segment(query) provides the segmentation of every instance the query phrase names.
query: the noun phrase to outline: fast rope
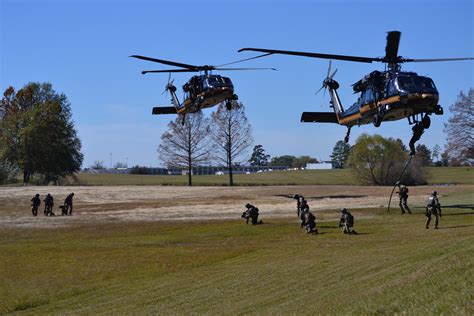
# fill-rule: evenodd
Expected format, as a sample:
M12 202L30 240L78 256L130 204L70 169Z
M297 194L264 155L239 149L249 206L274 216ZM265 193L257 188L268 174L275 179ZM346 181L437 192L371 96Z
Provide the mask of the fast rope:
M401 173L392 190L389 201L388 206L387 212L389 212L390 211L390 207L391 201L394 191L407 168L411 161L413 157L411 154L403 169Z

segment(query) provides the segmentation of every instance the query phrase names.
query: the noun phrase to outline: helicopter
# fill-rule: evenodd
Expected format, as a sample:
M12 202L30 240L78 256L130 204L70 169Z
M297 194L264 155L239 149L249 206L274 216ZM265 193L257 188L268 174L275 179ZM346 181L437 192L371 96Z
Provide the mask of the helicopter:
M330 106L334 112L302 112L301 122L334 123L346 126L348 128L344 141L349 142L350 131L353 126L373 123L374 127L379 127L383 121L393 121L408 118L409 125L413 125L413 135L410 141L410 156L415 154L415 142L419 140L425 129L429 128L431 124L430 114L443 115L443 108L438 104L439 93L432 79L413 72L401 71L401 65L410 62L432 62L474 60L472 57L462 58L412 59L398 56L398 51L401 34L399 31L390 31L387 36L387 40L384 57L377 58L280 50L256 48L243 48L238 51L253 51L271 54L281 54L317 58L330 59L328 71L321 87L317 93L324 89L324 96L328 88L330 99ZM357 101L347 109L344 109L338 94L339 83L333 79L337 71L331 72L331 60L339 60L368 63L381 62L387 64L384 71L373 71L352 85L354 93L359 94Z
M230 78L212 74L213 70L229 71L240 70L277 70L273 68L222 68L225 66L242 62L266 56L270 54L261 55L232 62L216 66L208 65L199 66L143 56L139 55L132 55L130 57L177 67L182 69L154 70L146 70L141 72L142 74L153 73L169 73L168 82L163 93L170 93L173 106L159 107L154 107L152 111L153 115L168 114L177 114L183 116L183 125L186 113L194 113L202 109L213 107L214 106L225 101L227 110L231 110L233 101L238 100L238 96L234 92L234 87ZM177 88L173 85L174 79L171 81L171 74L180 72L198 72L202 74L191 77L182 87L184 94L184 99L181 103L176 95Z

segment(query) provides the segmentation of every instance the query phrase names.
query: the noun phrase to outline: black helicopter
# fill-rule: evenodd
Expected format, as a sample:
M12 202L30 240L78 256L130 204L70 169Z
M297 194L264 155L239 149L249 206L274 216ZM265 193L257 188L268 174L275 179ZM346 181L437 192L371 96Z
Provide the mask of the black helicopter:
M142 74L153 73L169 73L168 83L165 87L165 92L169 91L172 98L171 100L174 106L164 107L154 107L151 114L178 114L183 116L183 122L186 114L196 112L202 109L211 107L222 102L226 102L226 107L229 111L232 106L232 101L239 98L234 92L234 87L230 78L218 75L210 74L214 70L226 71L233 70L277 70L273 68L221 68L225 66L238 63L266 56L270 54L261 55L232 62L216 66L208 65L198 66L137 55L132 55L131 57L177 67L183 69L155 70L142 71ZM184 99L181 103L176 94L177 89L173 84L174 80L171 80L171 73L177 73L180 72L197 72L204 73L193 77L182 87L184 94Z
M386 53L384 57L377 58L302 52L255 48L243 48L238 51L253 51L271 54L280 54L319 58L330 59L327 75L320 90L328 89L331 100L330 103L335 113L327 112L303 112L300 122L335 123L349 127L344 142L349 140L351 126L367 124L371 122L378 128L383 121L391 121L408 118L409 124L413 126L413 135L410 141L411 155L415 153L414 143L419 140L424 130L430 127L431 121L429 114L443 115L443 108L438 104L439 94L432 79L427 77L421 76L414 72L407 72L401 71L401 64L411 62L424 62L474 60L472 57L465 58L413 59L398 56L398 50L401 33L397 31L390 31L387 36ZM338 94L339 83L333 79L337 69L331 74L331 63L332 59L366 63L381 62L387 65L385 71L373 71L352 85L354 93L360 93L356 102L346 110L343 107Z

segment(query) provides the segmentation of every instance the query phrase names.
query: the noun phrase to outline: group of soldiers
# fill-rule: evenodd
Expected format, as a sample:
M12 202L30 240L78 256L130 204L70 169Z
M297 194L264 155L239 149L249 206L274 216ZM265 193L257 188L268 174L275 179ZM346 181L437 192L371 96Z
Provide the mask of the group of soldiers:
M73 207L73 201L74 193L70 193L65 199L63 205L59 206L61 210L61 215L65 215L70 216L72 215ZM53 213L54 199L53 197L49 192L43 200L44 204L44 216L55 216L54 211ZM33 216L37 216L39 207L41 204L40 194L36 194L31 200L31 205L32 209L31 209Z
M316 217L311 211L307 201L301 194L296 194L292 197L296 200L297 216L301 221L300 228L305 228L306 234L317 234L318 230L316 227ZM427 218L426 225L426 229L428 229L430 225L432 217L435 216L435 229L437 229L441 215L441 205L437 196L437 191L433 191L428 200L425 215ZM357 234L353 229L354 225L354 217L345 207L340 210L341 215L339 223L339 226L344 234ZM258 221L259 209L250 203L245 204L246 210L242 213L241 217L245 219L248 225L250 219L252 225L263 224L262 220ZM399 198L400 200L399 204L402 214L413 214L408 206L408 195L409 189L404 185L397 182Z
M442 216L441 211L441 205L437 195L437 191L433 191L428 199L425 211L425 216L427 217L425 229L429 229L432 217L433 215L435 218L435 229L438 229L439 222L439 218ZM400 182L395 183L399 189L397 192L399 195L399 204L402 214L408 213L409 214L413 214L408 206L408 195L409 189L404 185L400 184Z

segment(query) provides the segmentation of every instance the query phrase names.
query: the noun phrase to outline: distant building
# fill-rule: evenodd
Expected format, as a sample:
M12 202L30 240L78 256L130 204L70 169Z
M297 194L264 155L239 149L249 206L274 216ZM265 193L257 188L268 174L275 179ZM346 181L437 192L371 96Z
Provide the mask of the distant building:
M332 163L330 162L321 162L319 163L308 163L306 166L306 170L317 170L328 169L332 169Z

